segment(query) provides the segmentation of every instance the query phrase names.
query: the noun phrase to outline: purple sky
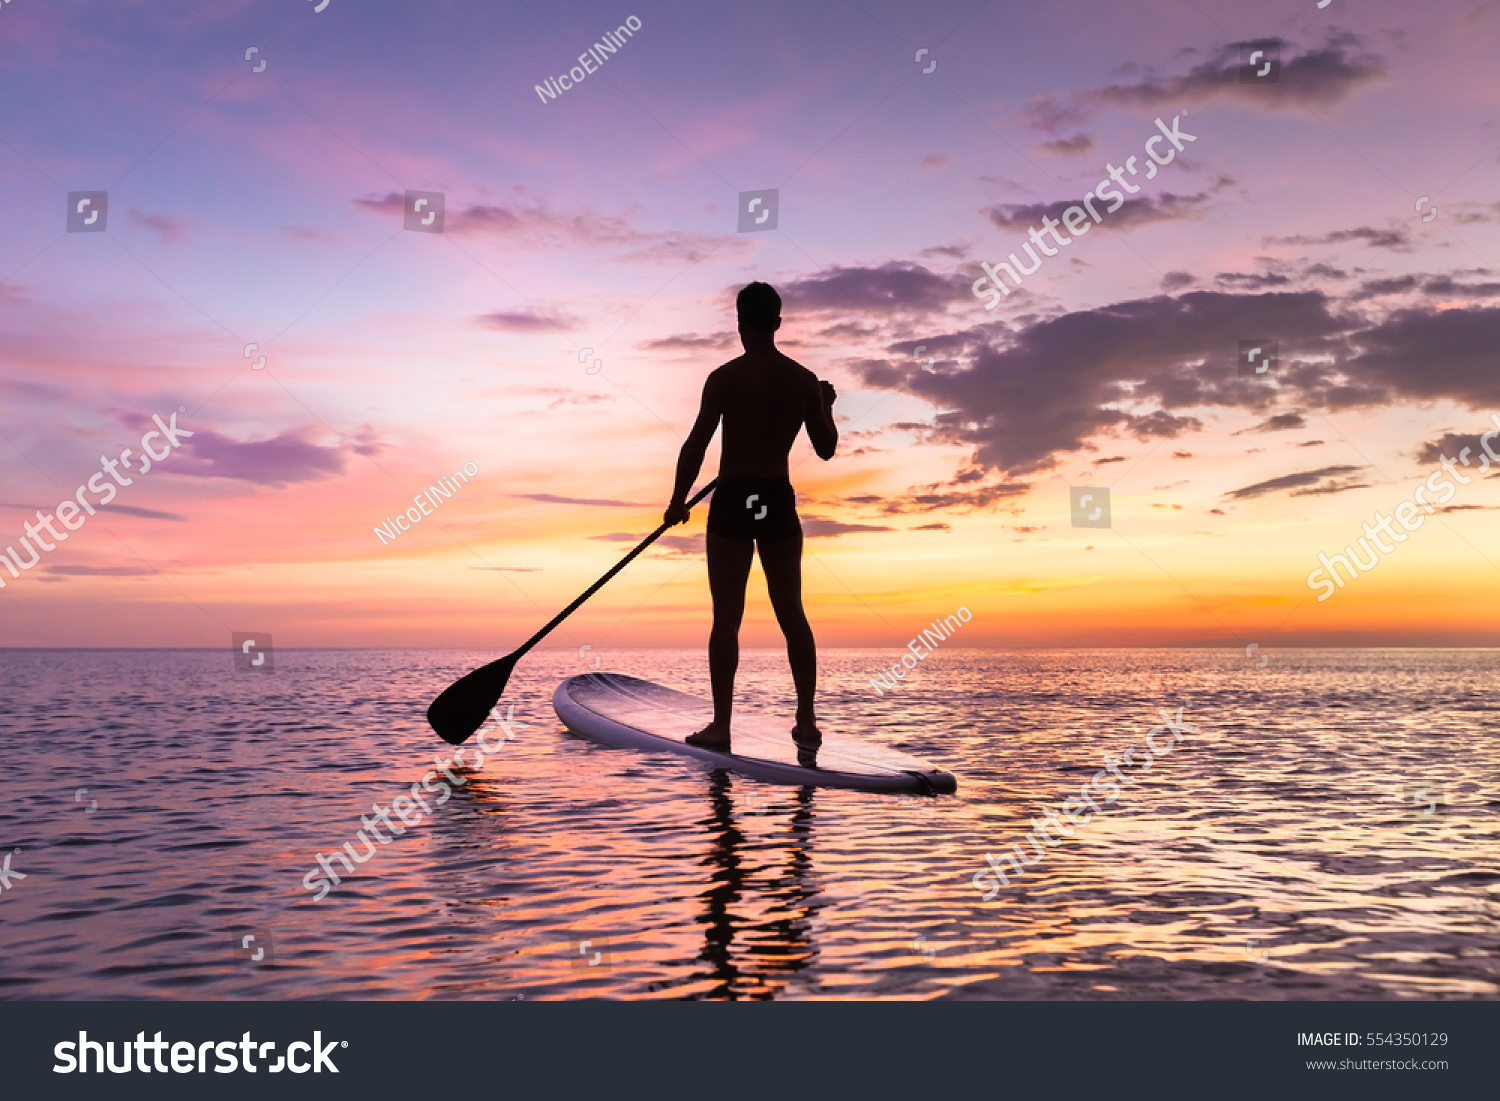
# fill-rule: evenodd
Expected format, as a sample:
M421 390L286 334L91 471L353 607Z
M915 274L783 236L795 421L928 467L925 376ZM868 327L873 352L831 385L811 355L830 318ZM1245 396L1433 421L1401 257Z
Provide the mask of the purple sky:
M785 350L838 386L843 448L831 465L792 456L809 542L809 599L831 642L902 645L906 624L965 599L982 644L1242 640L1500 642L1473 594L1493 591L1500 563L1500 493L1482 476L1379 571L1319 606L1304 579L1320 551L1336 551L1488 427L1500 404L1500 129L1496 117L1500 6L1463 2L1438 11L1394 2L704 5L490 4L267 0L180 5L14 0L0 11L0 187L0 547L173 409L195 436L19 580L0 571L0 645L217 645L248 618L304 645L505 642L586 585L659 515L705 373L734 354L732 293L751 278L776 283L786 301ZM700 641L704 603L700 516L604 595L587 626L626 646ZM989 312L970 284L1133 158L1138 189ZM382 546L371 527L465 461L481 469L434 521ZM534 89L632 16L640 29L576 87L543 102ZM1068 488L1109 486L1113 530L1073 528ZM1147 181L1144 147L1161 118L1198 138ZM69 192L108 191L106 231L65 233ZM740 192L777 189L776 230L737 233ZM407 190L443 194L442 234L403 229ZM1278 347L1275 380L1238 377L1241 341ZM1278 58L1275 81L1241 81L1243 58Z

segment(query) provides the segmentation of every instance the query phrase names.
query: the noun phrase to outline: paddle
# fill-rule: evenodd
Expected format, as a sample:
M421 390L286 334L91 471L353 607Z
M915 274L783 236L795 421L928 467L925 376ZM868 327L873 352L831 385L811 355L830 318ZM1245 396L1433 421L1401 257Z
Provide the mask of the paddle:
M458 745L465 741L489 718L491 710L497 705L517 661L666 531L670 525L663 523L625 557L514 652L469 673L442 692L428 708L427 717L429 724L448 743ZM697 504L712 491L717 483L715 478L688 502L689 509Z

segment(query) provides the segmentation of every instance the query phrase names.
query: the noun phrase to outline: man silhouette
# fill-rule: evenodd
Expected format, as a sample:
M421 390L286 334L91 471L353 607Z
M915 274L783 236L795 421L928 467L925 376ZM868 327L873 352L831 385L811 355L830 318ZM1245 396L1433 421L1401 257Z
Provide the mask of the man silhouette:
M798 702L792 738L801 748L817 747L822 737L815 720L816 654L814 638L802 607L800 562L803 538L788 470L788 453L804 423L815 453L825 461L833 458L839 436L832 417L835 388L776 349L773 336L781 326L779 294L767 283L751 282L737 296L738 327L745 354L712 371L704 386L699 415L679 455L673 498L663 517L667 524L684 523L690 515L685 501L722 417L723 425L719 479L710 508L705 541L714 617L709 646L714 720L687 740L690 744L725 750L730 746L733 691L739 653L738 640L750 565L757 546L775 617L785 637Z

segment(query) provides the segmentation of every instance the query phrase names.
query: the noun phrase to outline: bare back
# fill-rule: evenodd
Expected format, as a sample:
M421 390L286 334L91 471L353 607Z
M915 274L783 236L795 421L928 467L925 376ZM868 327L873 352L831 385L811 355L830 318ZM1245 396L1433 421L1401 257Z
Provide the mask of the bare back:
M705 388L705 412L714 409L721 415L723 428L720 477L788 477L788 454L804 424L822 413L817 376L788 357L774 350L764 353L747 353L712 372Z

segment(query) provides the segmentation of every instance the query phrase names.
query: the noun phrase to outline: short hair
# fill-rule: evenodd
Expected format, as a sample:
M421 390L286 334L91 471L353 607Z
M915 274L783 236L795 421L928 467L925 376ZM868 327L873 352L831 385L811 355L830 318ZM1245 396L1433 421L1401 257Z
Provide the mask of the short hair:
M775 289L766 283L757 281L747 285L739 292L736 302L739 322L742 327L765 331L774 331L780 318L782 300Z

